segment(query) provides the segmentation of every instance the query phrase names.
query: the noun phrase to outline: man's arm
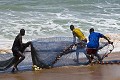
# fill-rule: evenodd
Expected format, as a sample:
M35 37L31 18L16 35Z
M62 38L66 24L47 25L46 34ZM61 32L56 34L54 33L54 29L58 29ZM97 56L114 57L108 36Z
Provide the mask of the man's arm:
M73 43L76 43L76 36L73 32Z
M103 38L107 40L110 45L112 43L107 37L103 35Z

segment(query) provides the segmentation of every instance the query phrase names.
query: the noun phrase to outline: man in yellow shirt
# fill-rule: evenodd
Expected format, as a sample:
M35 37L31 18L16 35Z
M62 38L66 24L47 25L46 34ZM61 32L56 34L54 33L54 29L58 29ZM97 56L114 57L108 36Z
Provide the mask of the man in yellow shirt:
M81 43L77 45L76 54L77 60L74 61L78 63L79 63L79 52L83 52L86 56L86 52L85 48L87 43L87 39L86 38L82 32L79 28L75 28L74 25L70 25L70 28L73 34L73 44L77 43L75 42L79 43ZM78 38L78 40L75 39Z

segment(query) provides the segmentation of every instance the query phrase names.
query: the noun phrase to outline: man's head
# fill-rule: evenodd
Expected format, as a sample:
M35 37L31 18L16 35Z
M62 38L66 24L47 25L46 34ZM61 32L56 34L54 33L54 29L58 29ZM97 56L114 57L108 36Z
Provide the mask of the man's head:
M94 28L92 28L88 31L91 33L94 32Z
M22 29L21 28L20 33L23 37L25 35L25 31L26 30Z
M70 28L73 32L74 26L74 25L70 25Z

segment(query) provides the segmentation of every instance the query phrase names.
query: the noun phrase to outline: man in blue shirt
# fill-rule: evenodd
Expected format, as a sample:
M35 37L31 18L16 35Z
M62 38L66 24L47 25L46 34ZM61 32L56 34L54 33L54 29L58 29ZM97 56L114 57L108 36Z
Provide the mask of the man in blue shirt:
M102 38L106 39L110 45L110 43L111 43L107 37L100 33L96 32L95 33L93 28L92 27L89 31L90 33L89 38L88 36L89 42L87 44L87 54L92 55L90 54L94 54L94 56L96 56L100 62L102 62L102 58L100 56L97 52L99 48L99 39ZM91 58L89 58L90 63L91 62Z

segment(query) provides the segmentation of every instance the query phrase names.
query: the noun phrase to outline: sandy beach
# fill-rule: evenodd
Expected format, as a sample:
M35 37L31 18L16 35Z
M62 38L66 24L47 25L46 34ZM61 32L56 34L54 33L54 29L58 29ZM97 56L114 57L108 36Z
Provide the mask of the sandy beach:
M119 67L120 65L97 65L93 66L84 66L68 67L63 67L57 68L47 69L39 71L29 71L19 72L12 74L14 73L8 73L0 74L0 80L120 80L120 67Z
M33 70L28 71L24 70L14 73L9 72L7 73L8 72L2 73L0 73L0 80L120 80L120 64L106 64L104 65L98 64L94 65L80 66L69 66L57 67L50 69L43 69L39 71L31 71ZM113 53L109 55L110 56L105 59L106 60L120 60L120 52L116 53Z

